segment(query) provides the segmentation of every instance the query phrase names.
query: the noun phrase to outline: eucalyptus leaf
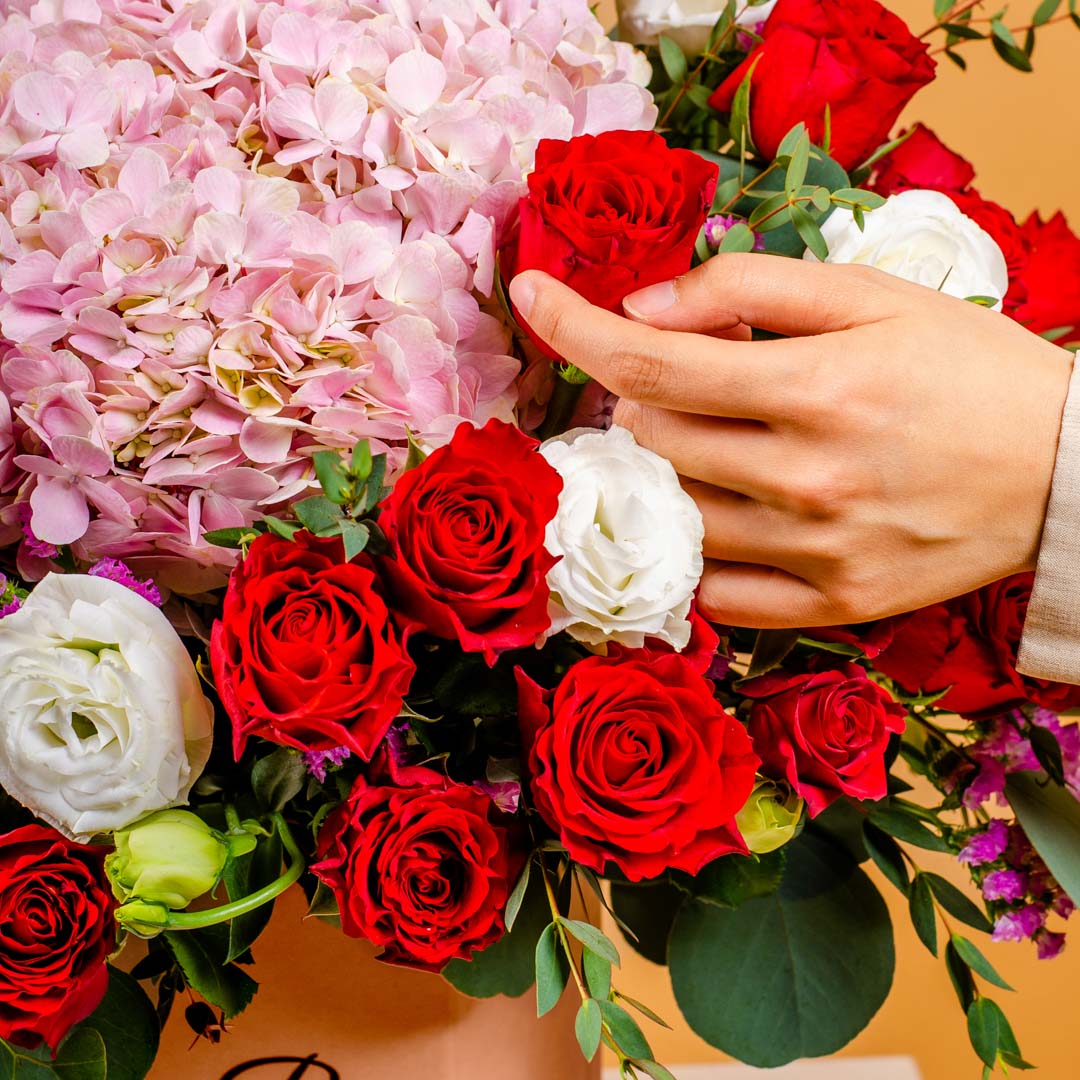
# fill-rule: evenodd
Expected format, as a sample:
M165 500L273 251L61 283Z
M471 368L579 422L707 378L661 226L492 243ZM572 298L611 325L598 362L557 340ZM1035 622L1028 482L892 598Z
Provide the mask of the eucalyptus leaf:
M975 983L969 967L960 955L955 946L954 940L950 940L946 945L945 956L946 967L962 1009L966 1013L975 997Z
M537 995L537 1016L542 1017L553 1009L561 997L569 976L569 966L557 933L556 924L550 923L543 931L536 945L535 952L535 972Z
M575 1033L583 1055L587 1061L592 1061L595 1056L600 1044L603 1024L603 1019L598 1002L591 997L581 1002L575 1021Z
M1071 899L1080 903L1080 802L1066 789L1055 784L1047 778L1024 772L1010 774L1006 784L1006 796L1027 836L1054 876Z
M652 1059L653 1055L648 1042L636 1021L622 1006L610 1001L598 1001L599 1007L604 1021L614 1042L626 1056L637 1059Z
M919 876L923 876L940 904L947 912L967 925L989 934L993 928L984 911L956 886L941 876L930 872L925 872Z
M954 933L951 937L950 943L964 963L976 974L1002 989L1009 991L1014 990L997 972L977 947L967 939L958 934Z
M687 893L666 881L654 884L630 885L611 883L611 902L615 915L632 930L634 937L631 941L632 947L645 958L657 964L667 964L668 939L678 911L687 900Z
M681 47L673 40L665 35L661 35L658 40L659 50L662 64L666 73L673 84L680 84L685 81L689 73L686 57Z
M252 788L262 807L269 812L279 812L300 793L308 776L301 754L290 748L280 747L256 762L252 768Z
M979 1057L988 1068L993 1068L996 1063L1001 1030L1000 1025L1001 1009L990 999L981 997L974 1000L969 1007L967 1016L969 1037L972 1045Z
M930 886L924 873L916 874L909 893L909 910L912 923L920 939L933 956L938 956L936 911Z

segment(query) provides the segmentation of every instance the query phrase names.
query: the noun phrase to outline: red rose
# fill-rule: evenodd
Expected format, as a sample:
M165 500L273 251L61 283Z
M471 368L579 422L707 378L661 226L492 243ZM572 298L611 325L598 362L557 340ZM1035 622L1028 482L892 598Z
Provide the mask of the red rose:
M581 135L569 141L541 140L537 149L534 171L527 177L528 193L519 203L520 221L516 237L511 242L504 262L510 277L529 269L544 270L598 306L621 313L622 298L640 288L678 276L690 268L695 242L712 200L718 174L717 166L688 150L669 148L662 136L650 131L612 131L596 135ZM537 345L550 357L557 358L550 348L530 333Z
M763 40L713 94L709 104L724 112L730 111L737 89L753 68L749 124L757 150L772 160L786 134L802 121L818 146L824 141L826 106L831 120L831 156L848 169L863 163L887 138L902 109L918 89L932 81L936 64L928 55L928 45L914 37L902 20L874 0L779 0L761 32Z
M812 818L844 794L860 800L877 800L887 795L887 779L884 758L891 734L904 731L906 712L886 691L870 680L862 667L852 663L843 662L801 673L778 670L739 685L740 693L752 700L749 728L755 751L761 755L765 774L786 780L805 801Z
M1007 311L1018 302L1017 297L1018 280L1026 269L1030 257L1029 244L1020 227L1011 213L999 204L983 198L975 189L959 193L950 193L953 200L961 211L972 219L992 237L1001 249L1006 261L1009 276L1010 288L1004 304Z
M392 552L384 566L395 590L395 607L413 622L436 636L457 641L466 652L483 652L491 663L499 651L531 645L549 627L547 573L556 560L544 548L545 529L556 513L563 480L537 451L539 444L505 422L493 420L480 429L461 424L448 445L433 452L421 465L401 476L387 500L380 520Z
M1016 661L1034 575L1022 573L962 596L897 618L893 642L875 661L875 667L911 693L933 694L948 689L936 706L965 715L1004 710L1029 701L1059 711L1080 705L1080 687L1026 678L1017 673Z
M1057 340L1068 342L1080 341L1080 240L1071 231L1063 214L1059 212L1044 223L1035 212L1021 225L1022 233L1030 252L1025 266L1019 275L1015 295L1011 289L1005 309L1017 320L1035 333L1066 328L1069 332Z
M396 767L386 763L391 773L374 782L358 777L347 801L333 811L320 831L316 863L310 868L337 896L344 932L384 947L383 960L436 972L453 958L466 958L496 941L504 931L503 914L510 889L523 863L512 843L512 825L489 796L425 767Z
M104 872L105 849L77 844L42 826L30 825L0 836L0 1036L18 1046L33 1049L44 1043L55 1051L72 1026L88 1017L101 1003L109 982L106 961L115 946L114 900Z
M554 692L545 691L519 670L519 714L528 761L531 789L538 811L566 847L572 859L601 872L612 862L632 881L656 877L669 868L695 873L720 855L748 850L733 821L752 791L758 762L744 728L713 698L712 685L681 656L641 650L585 659L572 666Z
M965 158L951 150L925 125L917 123L905 142L878 163L873 190L885 197L908 189L929 189L949 193L964 192L974 180L976 170Z
M346 564L339 539L320 539L300 531L292 542L269 534L257 538L231 576L221 616L212 630L210 654L216 685L233 724L235 754L238 760L252 734L299 750L327 750L343 746L368 761L397 715L415 669L394 626L371 560L362 555Z

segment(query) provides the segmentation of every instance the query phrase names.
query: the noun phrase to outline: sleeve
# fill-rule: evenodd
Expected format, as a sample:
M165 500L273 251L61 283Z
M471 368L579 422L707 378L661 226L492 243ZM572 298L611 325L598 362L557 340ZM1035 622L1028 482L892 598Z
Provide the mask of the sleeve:
M1051 681L1080 684L1080 361L1074 364L1068 397L1065 406L1052 485L1039 553L1036 574L1018 657L1018 669L1022 674Z

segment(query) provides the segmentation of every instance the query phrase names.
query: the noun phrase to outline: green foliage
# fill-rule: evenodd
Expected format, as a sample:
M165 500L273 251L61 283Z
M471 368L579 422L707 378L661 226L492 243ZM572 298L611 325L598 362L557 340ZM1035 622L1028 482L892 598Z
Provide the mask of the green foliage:
M697 899L724 907L735 908L750 900L769 895L779 889L785 860L784 848L763 856L725 855L705 866L695 877L686 879L688 888Z
M259 985L237 965L226 961L230 946L230 933L227 925L217 925L198 930L165 932L164 937L189 986L213 1006L223 1011L227 1020L243 1012L254 996Z
M887 879L899 889L905 896L909 895L911 883L907 866L900 847L894 839L871 822L867 820L864 824L864 844L871 858Z
M582 944L588 950L615 966L620 966L620 957L617 949L611 941L601 930L590 923L559 916L558 922L564 930Z
M670 937L669 960L675 995L688 1022L705 1040L743 1061L762 1067L775 1067L800 1057L826 1055L844 1046L861 1030L883 1003L891 985L895 958L887 907L873 885L844 853L838 855L826 839L807 832L787 847L787 863L779 891L731 910L693 900L681 909Z
M542 932L535 948L535 974L537 997L537 1014L540 1018L555 1007L561 997L569 976L569 965L558 936L556 923L549 923Z
M260 838L254 850L239 858L231 858L226 866L223 878L229 900L235 901L259 890L275 881L282 872L283 850L279 834L275 831L269 835ZM272 901L229 921L229 943L226 960L231 962L245 956L269 923L274 905Z
M252 789L262 808L268 812L281 811L302 791L307 778L306 770L300 753L290 748L280 747L254 763L252 770Z
M592 1061L595 1056L600 1044L603 1026L603 1018L598 1001L593 998L589 998L581 1002L575 1021L575 1033L583 1055L587 1061Z
M550 920L550 914L542 881L539 874L530 874L522 891L519 909L512 928L495 943L467 960L454 959L443 969L442 976L460 991L472 997L485 998L501 995L517 997L525 993L534 983L538 942Z
M613 1041L627 1057L642 1060L651 1060L653 1056L651 1049L637 1022L624 1007L609 1000L602 1000L598 1002L604 1023L608 1029Z
M918 873L915 877L909 892L909 910L912 923L920 939L933 956L937 957L937 921L933 895L926 874Z
M934 873L924 872L918 876L925 879L934 896L944 910L972 928L987 933L991 932L992 926L985 914L971 899L949 881Z
M1038 778L1030 773L1016 772L1007 779L1006 795L1021 825L1034 847L1067 894L1075 900L1080 897L1080 802L1064 788L1045 778Z
M630 885L611 883L611 902L614 913L630 930L634 936L630 940L632 947L645 958L657 964L666 964L670 931L679 911L687 900L687 893L666 881L654 884Z
M747 678L753 678L764 674L780 666L798 642L801 633L797 630L760 630L757 634L747 673Z
M947 852L951 850L944 838L935 833L922 820L894 800L885 806L874 810L870 815L869 820L882 831L902 842L931 851Z
M967 939L958 934L954 933L951 937L950 943L958 956L973 972L999 988L1009 991L1013 989L997 972L977 947Z

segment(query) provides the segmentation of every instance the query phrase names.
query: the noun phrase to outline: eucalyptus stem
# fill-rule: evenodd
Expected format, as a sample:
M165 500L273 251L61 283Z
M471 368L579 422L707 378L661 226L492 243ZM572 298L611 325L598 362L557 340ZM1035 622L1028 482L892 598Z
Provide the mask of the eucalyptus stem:
M282 814L274 812L271 816L272 822L281 839L290 864L285 872L273 882L241 899L216 907L196 912L171 912L162 928L166 931L183 931L199 929L219 924L246 914L275 899L299 880L305 869L305 861Z

